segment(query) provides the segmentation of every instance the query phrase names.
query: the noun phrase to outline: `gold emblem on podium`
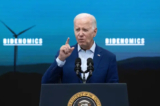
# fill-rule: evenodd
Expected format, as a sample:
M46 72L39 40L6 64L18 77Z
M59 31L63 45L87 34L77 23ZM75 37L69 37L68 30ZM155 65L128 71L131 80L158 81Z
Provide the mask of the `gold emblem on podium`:
M97 96L90 92L82 91L84 92L79 92L72 96L69 101L67 106L101 106L101 103Z

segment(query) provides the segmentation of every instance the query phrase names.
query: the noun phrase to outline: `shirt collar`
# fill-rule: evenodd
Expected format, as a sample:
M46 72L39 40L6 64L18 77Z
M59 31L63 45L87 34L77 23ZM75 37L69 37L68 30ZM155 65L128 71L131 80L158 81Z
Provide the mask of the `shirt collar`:
M90 47L90 52L91 50L94 54L95 50L95 46L96 48L95 40L91 48ZM81 49L82 50L79 44L78 45L78 53Z

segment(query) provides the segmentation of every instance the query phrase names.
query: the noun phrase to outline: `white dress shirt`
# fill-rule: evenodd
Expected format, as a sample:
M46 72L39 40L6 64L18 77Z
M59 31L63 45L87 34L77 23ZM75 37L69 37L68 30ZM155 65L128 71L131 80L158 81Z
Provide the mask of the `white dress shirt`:
M92 60L94 55L96 44L95 46L95 41L94 43L90 49L91 50L86 50L86 51L82 49L81 48L78 44L78 49L77 47L78 51L78 55L80 59L81 57L81 69L82 71L86 71L87 69L87 60L88 58L92 58ZM56 60L59 67L63 67L64 63L65 65L66 60L64 61L59 60L58 56ZM87 80L87 78L89 74L89 72L87 73L85 73L85 77ZM83 78L83 74L81 74L82 79Z

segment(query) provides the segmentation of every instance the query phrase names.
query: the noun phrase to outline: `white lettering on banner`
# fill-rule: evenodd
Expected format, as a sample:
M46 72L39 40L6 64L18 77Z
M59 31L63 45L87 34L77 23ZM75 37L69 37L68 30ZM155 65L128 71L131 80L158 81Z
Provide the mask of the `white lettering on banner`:
M3 38L3 45L6 46L16 46L14 45L21 46L42 46L43 42L43 39L41 38L14 38L16 39L12 38Z
M108 46L144 46L145 44L145 39L143 38L106 38L105 41L105 45Z

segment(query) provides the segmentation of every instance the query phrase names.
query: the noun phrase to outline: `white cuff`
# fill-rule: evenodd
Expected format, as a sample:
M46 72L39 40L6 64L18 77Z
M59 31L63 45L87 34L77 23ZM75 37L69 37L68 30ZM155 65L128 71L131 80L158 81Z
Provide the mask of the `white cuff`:
M56 61L58 66L61 67L63 67L64 63L65 65L66 60L64 61L62 61L57 57Z

